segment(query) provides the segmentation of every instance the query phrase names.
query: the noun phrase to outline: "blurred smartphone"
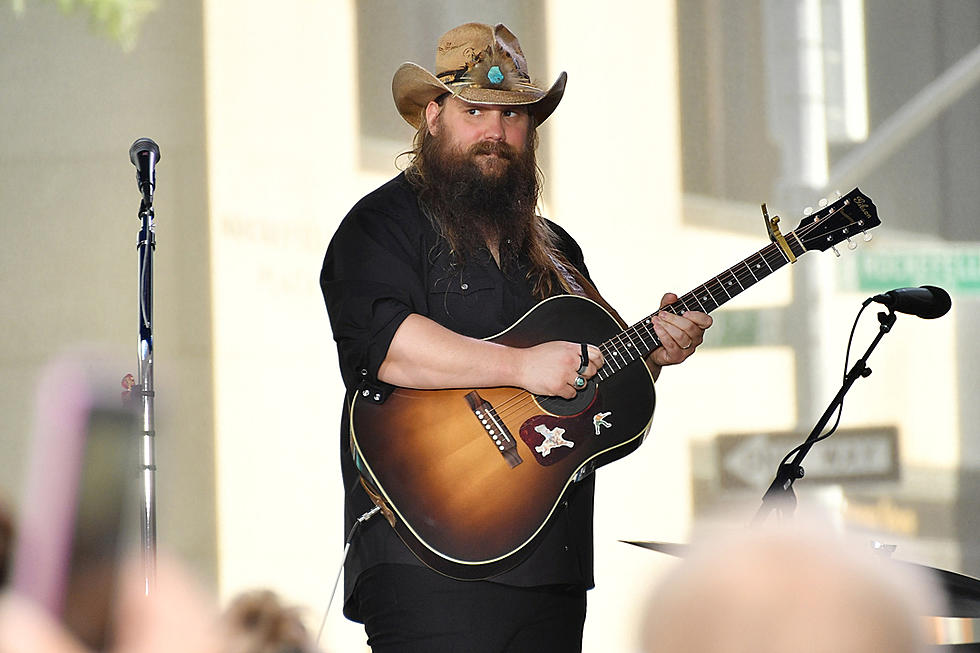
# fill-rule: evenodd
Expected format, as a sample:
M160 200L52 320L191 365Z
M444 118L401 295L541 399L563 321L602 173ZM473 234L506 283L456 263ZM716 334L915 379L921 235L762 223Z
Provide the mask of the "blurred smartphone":
M47 368L38 387L33 438L26 486L19 517L10 589L42 606L91 649L105 650L110 644L118 568L126 543L133 541L127 534L138 502L135 494L138 477L138 415L133 405L121 398L118 368L115 375L105 367L105 360L73 355L59 360Z

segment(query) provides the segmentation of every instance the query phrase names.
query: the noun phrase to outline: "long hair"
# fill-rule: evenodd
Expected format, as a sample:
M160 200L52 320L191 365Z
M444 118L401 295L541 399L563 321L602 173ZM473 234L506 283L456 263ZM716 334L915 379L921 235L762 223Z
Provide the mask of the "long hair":
M536 126L532 123L529 129L525 150L531 158L533 172L527 181L531 186L530 193L533 198L527 211L524 235L514 255L524 254L529 262L528 279L535 297L543 299L559 292L581 292L571 274L571 265L557 247L558 238L545 219L536 209L544 177L534 156L538 145ZM409 165L405 172L407 180L416 188L422 208L436 230L447 242L454 263L461 264L467 255L471 253L472 226L469 233L464 233L459 221L446 214L452 207L439 207L433 197L433 188L438 182L432 169L432 158L437 152L437 138L430 134L424 113L413 141L413 149L402 154L409 156Z

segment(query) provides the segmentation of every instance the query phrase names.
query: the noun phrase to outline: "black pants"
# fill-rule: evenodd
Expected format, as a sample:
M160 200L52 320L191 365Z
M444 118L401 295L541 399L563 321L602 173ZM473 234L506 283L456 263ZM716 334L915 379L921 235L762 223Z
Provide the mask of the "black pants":
M362 573L357 582L353 599L357 603L373 653L580 653L586 610L585 588L549 587L522 588L481 581L455 581L423 567L396 564L374 566Z

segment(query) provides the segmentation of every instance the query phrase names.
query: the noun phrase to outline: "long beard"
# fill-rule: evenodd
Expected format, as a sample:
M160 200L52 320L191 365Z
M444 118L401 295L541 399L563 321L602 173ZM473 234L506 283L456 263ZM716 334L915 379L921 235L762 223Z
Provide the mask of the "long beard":
M471 257L484 247L498 244L502 265L507 258L515 256L524 249L532 235L539 190L534 149L529 143L520 153L504 142L480 142L462 151L444 138L430 137L422 145L419 162L425 171L425 183L420 196L427 209L448 241L456 257L460 259ZM484 156L495 153L496 158Z

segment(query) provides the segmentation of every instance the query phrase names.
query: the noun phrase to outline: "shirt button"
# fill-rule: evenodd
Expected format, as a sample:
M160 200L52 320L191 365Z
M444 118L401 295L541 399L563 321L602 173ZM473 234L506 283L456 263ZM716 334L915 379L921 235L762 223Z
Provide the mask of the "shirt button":
M460 286L463 291L467 290L469 286L468 285L467 283L464 283Z
M361 368L360 373L363 376L367 376L368 374L368 370L366 369L362 369Z

